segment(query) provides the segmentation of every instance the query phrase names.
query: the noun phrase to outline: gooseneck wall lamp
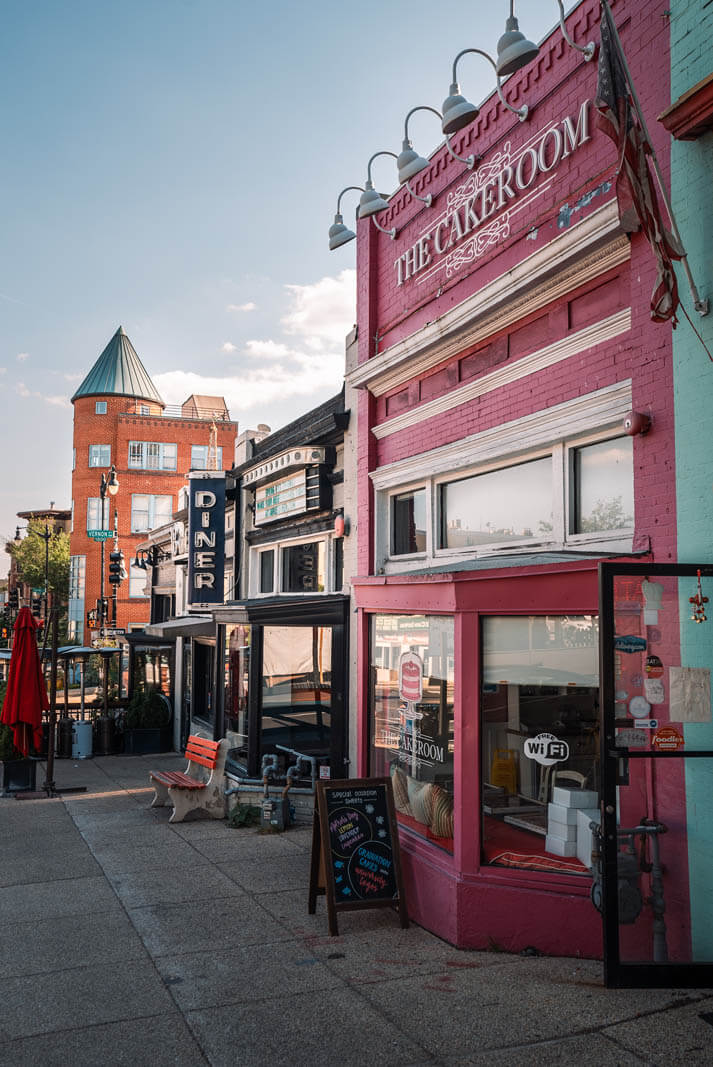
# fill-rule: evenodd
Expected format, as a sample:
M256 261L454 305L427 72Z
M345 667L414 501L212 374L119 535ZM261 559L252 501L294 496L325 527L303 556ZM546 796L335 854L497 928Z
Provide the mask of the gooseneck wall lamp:
M488 61L496 72L496 88L501 101L504 106L518 117L521 122L528 118L529 108L525 103L519 108L515 108L507 102L503 93L497 66L495 62L489 54L480 49L474 48L468 48L461 51L454 59L452 71L452 83L450 87L449 94L443 104L442 130L444 134L453 134L471 123L479 115L479 108L460 94L460 87L457 80L457 64L463 56L469 54L478 54ZM531 45L534 50L537 54L537 46ZM507 34L500 38L502 42ZM523 60L522 65L529 60Z
M409 179L419 173L430 165L429 161L417 153L414 149L408 134L408 124L411 117L416 111L428 111L436 115L439 120L443 121L443 116L437 109L427 105L420 105L411 109L406 117L404 127L404 138L402 146L402 150L397 159L398 179L400 184L404 184L414 199L421 200L430 208L434 198L430 193L423 197L416 195L408 184ZM446 133L445 138L448 151L455 160L464 164L471 170L475 164L477 158L472 154L465 158L457 155L451 146L449 137Z
M348 191L357 191L364 192L363 187L349 186L343 189L338 196L337 205L337 210L334 218L334 222L329 230L329 247L330 251L335 249L356 238L356 233L345 226L340 212L341 198Z
M565 16L563 0L558 0L560 12L560 27L563 37L569 46L583 54L584 60L588 62L593 59L596 49L596 44L592 41L585 46L577 45L570 37L566 29L565 20Z
M513 0L510 0L510 14L506 22L505 32L498 41L497 48L497 63L495 67L497 76L507 76L519 70L537 56L540 47L525 38L519 30L518 21L514 15Z
M379 225L374 216L378 213L388 208L388 203L374 188L371 176L371 167L374 160L381 155L388 155L396 159L398 158L395 153L386 150L382 150L373 154L369 160L367 170L367 179L359 204L359 217L372 217L374 224L379 231L388 234L393 241L397 232L395 227L390 230L386 229Z

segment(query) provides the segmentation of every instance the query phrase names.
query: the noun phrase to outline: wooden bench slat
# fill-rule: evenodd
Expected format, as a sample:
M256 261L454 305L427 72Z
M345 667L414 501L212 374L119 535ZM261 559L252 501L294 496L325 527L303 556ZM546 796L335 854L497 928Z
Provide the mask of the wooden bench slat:
M191 735L188 740L187 748L194 748L197 750L204 750L206 754L217 754L220 742L212 741L201 738L195 735Z
M151 779L158 781L169 787L177 787L191 789L203 789L206 783L191 777L181 772L150 772Z

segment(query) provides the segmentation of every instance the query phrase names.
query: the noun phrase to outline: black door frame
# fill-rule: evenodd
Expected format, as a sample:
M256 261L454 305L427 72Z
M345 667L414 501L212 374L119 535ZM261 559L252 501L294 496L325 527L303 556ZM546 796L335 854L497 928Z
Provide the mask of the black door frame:
M621 961L619 950L619 926L617 800L616 791L621 760L642 759L658 760L669 759L713 758L713 750L694 750L663 752L616 747L615 698L614 597L614 576L629 576L696 577L698 570L703 577L713 578L713 564L667 564L599 562L601 731L602 890L605 985L611 988L679 987L684 988L713 986L713 960L709 963L630 963ZM713 819L713 799L710 812Z

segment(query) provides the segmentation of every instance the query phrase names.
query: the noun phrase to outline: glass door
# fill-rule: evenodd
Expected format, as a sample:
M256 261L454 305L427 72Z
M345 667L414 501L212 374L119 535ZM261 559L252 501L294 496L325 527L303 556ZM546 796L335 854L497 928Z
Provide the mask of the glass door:
M600 568L601 683L602 693L602 802L592 899L603 913L605 978L608 987L713 986L713 724L711 712L711 670L713 666L713 614L705 597L713 597L713 566L601 563Z

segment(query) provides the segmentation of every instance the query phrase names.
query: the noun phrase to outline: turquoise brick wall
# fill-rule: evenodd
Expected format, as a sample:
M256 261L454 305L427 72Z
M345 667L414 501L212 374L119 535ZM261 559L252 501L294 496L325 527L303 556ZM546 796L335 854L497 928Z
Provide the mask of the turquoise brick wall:
M680 323L673 336L678 556L680 562L708 562L713 560L713 364L683 315ZM671 141L671 194L677 221L700 296L710 300L712 313L702 318L693 310L690 292L682 269L677 270L682 301L707 346L713 353L713 132L692 142ZM713 863L713 760L687 760L686 779L693 958L713 961L713 888L710 875ZM672 0L670 6L671 62L671 96L674 101L713 70L713 5L702 0ZM698 626L690 621L686 593L694 593L693 581L691 591L681 591L681 654L683 665L713 667L713 609L709 611L709 622ZM685 726L686 743L692 747L713 749L713 725L709 723ZM703 591L713 600L713 581Z

